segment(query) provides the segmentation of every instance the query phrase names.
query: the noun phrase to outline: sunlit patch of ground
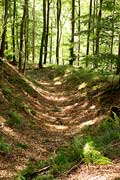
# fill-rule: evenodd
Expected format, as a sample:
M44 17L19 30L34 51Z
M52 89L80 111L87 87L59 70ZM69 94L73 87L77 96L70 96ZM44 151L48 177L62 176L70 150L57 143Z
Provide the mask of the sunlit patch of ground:
M115 163L111 165L99 166L101 165L97 166L99 165L93 166L95 165L88 165L90 166L83 165L77 168L76 170L66 177L61 178L61 180L116 180L114 179L120 177L120 163L115 162Z

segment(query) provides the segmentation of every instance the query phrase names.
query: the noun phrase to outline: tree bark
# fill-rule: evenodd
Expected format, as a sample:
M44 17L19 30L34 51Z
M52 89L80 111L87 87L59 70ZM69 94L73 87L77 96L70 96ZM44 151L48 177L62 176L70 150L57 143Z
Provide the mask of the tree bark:
M16 0L14 0L13 3L13 18L12 31L12 39L13 53L13 63L16 64L15 50L15 26L16 12Z
M46 64L47 56L48 40L49 32L49 22L50 8L50 0L47 0L47 6L46 4L47 8L46 22L46 30L45 41L44 54L44 64Z
M34 64L35 56L35 0L33 0L33 7L32 11L33 21L32 34L32 61Z
M112 19L112 30L111 43L110 53L113 54L113 48L114 42L113 44L114 40L114 29L115 23L114 25L115 21L114 23L115 13L115 8L116 0L114 0L113 5Z
M2 57L3 59L4 55L5 45L6 33L7 25L8 11L8 6L9 8L8 4L9 6L9 1L8 0L4 0L4 15L2 29L1 39L0 48L0 57Z
M57 34L56 47L56 61L58 65L59 63L59 55L60 41L60 22L61 8L61 0L57 0Z
M71 41L70 52L70 56L69 65L73 65L73 63L75 60L74 47L74 38L75 24L75 0L72 0L72 8L71 21Z
M25 37L26 35L26 22L27 12L28 4L28 0L24 0L24 4L23 15L21 22L20 31L20 41L19 56L19 61L18 68L19 66L19 71L20 71L24 70L22 69L23 63L23 52L24 38L27 38ZM25 53L25 57L26 59L26 55Z
M43 29L41 43L40 51L39 64L39 68L42 68L43 66L42 62L43 58L44 47L45 43L46 31L46 0L43 0Z
M53 32L53 26L51 21L50 35L50 51L49 55L50 65L52 62L52 53L53 43L52 32L53 34L52 30Z
M80 24L81 24L80 20L81 12L81 2L82 1L78 0L78 35L79 33L78 38L78 65L79 67L80 59L80 34L81 28Z
M90 42L90 38L91 24L92 10L92 0L90 0L89 11L89 15L88 28L87 41L87 48L86 55L89 55L89 50ZM88 63L86 63L86 68L88 65Z
M100 0L99 9L99 11L97 19L97 23L96 36L96 49L95 54L98 55L99 53L99 44L100 36L101 26L100 22L101 24L102 10L102 6L103 0Z
M29 36L28 38L29 34L28 30L29 31L28 29L30 28L27 26L29 26L29 22L27 21L29 21L29 17L28 6L29 0L25 0L25 18L24 22L25 20L24 24L25 22L24 27L24 34L25 48L25 54L24 61L23 70L23 74L25 72L26 64L27 63L29 58L28 46L28 42Z

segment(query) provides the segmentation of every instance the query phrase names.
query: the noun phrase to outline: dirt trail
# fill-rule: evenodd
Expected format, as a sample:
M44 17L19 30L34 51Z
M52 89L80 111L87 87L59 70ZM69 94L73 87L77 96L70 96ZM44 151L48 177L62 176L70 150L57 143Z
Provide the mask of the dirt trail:
M113 164L111 165L100 166L96 165L97 166L91 165L87 165L89 166L83 165L81 166L76 170L66 177L61 178L61 180L115 180L115 178L119 178L120 176L120 162L113 162Z
M79 88L74 87L70 82L66 82L63 77L59 77L50 80L48 73L47 75L48 70L46 70L46 76L44 71L43 73L45 77L40 74L40 79L37 75L38 71L35 78L36 82L29 84L34 88L34 92L31 87L28 92L26 89L27 84L21 84L22 81L18 82L15 78L17 74L12 69L12 73L8 70L4 69L4 82L11 88L13 92L10 96L10 101L5 94L0 90L3 96L3 102L0 106L0 110L3 111L1 118L5 120L8 118L6 108L9 110L17 110L22 116L24 120L24 124L21 128L11 127L6 124L0 128L0 132L12 146L12 150L8 154L0 152L0 180L12 180L16 173L24 168L29 161L33 161L33 163L38 160L45 159L53 154L57 148L64 144L68 143L68 140L72 138L75 135L80 133L80 129L86 125L92 125L99 122L103 118L105 111L106 113L109 111L109 107L107 106L106 99L102 100L102 102L98 95L100 91L96 90L91 92L91 87L84 87L84 82L79 83ZM26 149L18 147L19 142L21 144L26 144ZM82 178L86 180L86 174L84 174ZM66 178L72 180L70 176ZM14 107L12 106L14 101ZM75 179L77 177L74 175Z

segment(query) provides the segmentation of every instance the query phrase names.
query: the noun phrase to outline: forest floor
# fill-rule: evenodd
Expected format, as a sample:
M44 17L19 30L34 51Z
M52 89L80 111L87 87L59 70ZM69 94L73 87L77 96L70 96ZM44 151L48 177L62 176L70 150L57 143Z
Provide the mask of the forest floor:
M47 67L41 70L37 69L28 71L25 78L18 73L12 66L7 65L3 68L3 72L0 85L0 159L0 180L13 180L17 173L23 169L31 161L33 164L39 160L43 160L55 154L56 150L61 146L69 145L69 140L73 138L76 135L80 134L81 129L85 126L92 126L95 128L104 117L110 113L110 108L116 105L120 105L120 99L118 96L120 90L113 91L111 96L111 82L105 78L104 79L96 73L95 74L83 71L83 69L68 68L66 65L64 68L58 67L60 68ZM84 165L80 165L68 175L61 177L62 180L110 180L120 177L120 157L115 156L111 165L102 166Z

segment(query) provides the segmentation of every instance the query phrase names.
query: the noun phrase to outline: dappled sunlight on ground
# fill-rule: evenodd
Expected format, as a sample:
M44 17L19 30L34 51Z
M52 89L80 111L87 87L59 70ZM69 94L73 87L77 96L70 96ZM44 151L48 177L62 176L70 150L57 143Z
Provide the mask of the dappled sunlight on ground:
M106 88L105 86L106 82L103 83L103 86L99 86L99 81L97 86L96 82L89 82L88 78L84 79L80 79L80 83L76 77L76 81L69 79L69 75L71 79L72 77L70 69L66 69L62 76L58 74L57 76L53 73L53 69L51 70L52 78L48 76L50 72L44 69L42 76L40 70L36 70L33 74L34 78L33 82L24 77L25 83L22 88L16 81L12 82L8 75L4 77L12 84L12 89L14 93L10 95L12 98L11 100L7 101L8 109L19 112L22 116L24 122L22 127L11 127L5 123L8 115L5 111L1 117L0 115L0 124L3 124L0 128L0 133L5 136L12 147L12 152L7 153L3 156L0 151L0 178L6 180L13 180L12 176L18 171L24 168L31 158L34 161L45 159L51 155L59 147L64 144L75 135L80 133L80 131L83 127L93 125L100 122L103 118L109 111L110 103L106 108L106 99L101 100L101 94ZM0 106L3 111L6 106L6 102ZM16 94L19 94L19 98L17 99L17 103L13 102L16 97ZM26 85L29 84L30 89L26 91ZM25 147L25 149L17 146L27 145ZM13 76L16 76L15 72L13 71ZM13 164L11 168L11 161L13 161Z
M61 178L61 180L115 180L115 178L119 178L120 176L120 163L116 163L115 161L115 164L99 166L100 165L83 165L75 171L66 177Z

